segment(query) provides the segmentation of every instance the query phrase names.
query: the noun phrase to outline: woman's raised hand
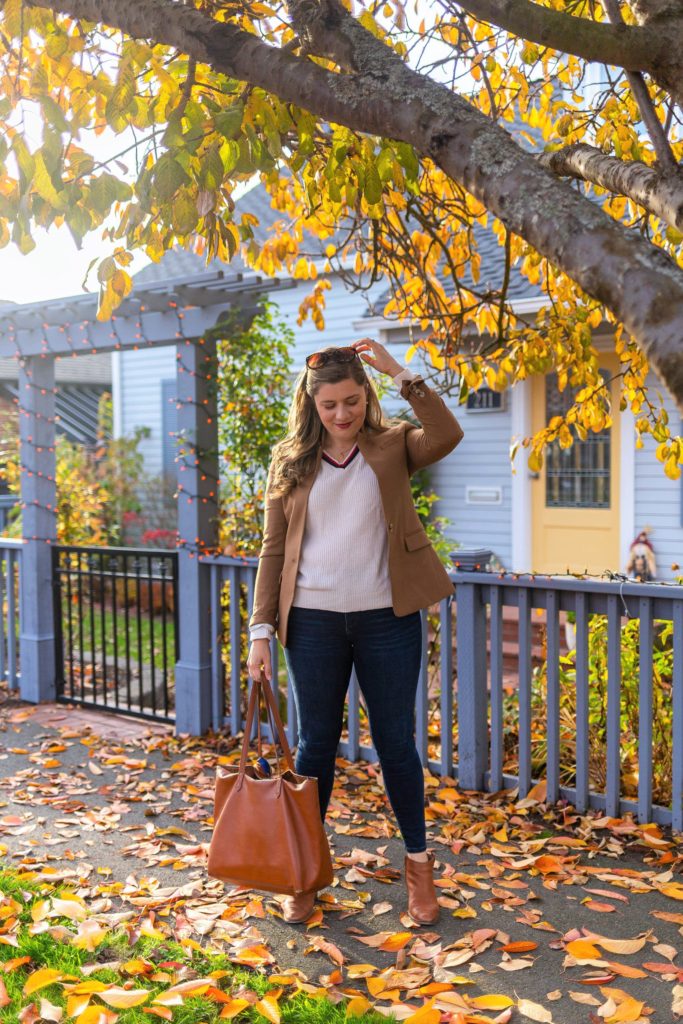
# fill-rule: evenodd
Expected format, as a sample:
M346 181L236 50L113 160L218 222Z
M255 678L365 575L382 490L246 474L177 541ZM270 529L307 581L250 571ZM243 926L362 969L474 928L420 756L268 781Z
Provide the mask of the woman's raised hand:
M374 367L380 372L393 376L400 372L403 368L399 362L392 356L382 344L370 338L362 338L351 343L351 345L358 353L363 362Z
M251 642L247 662L247 668L250 679L260 681L263 675L270 682L272 682L272 665L270 647L270 643L268 639L258 639Z

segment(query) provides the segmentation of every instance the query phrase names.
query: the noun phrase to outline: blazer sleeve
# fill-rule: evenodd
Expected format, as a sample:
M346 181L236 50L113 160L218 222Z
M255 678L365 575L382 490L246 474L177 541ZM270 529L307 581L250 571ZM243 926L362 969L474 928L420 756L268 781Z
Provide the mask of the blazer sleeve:
M401 388L401 396L408 400L421 425L420 428L408 425L405 436L408 461L408 470L411 475L417 470L435 463L451 452L463 438L463 431L457 419L439 395L434 391L419 376L411 381L403 381Z
M270 497L270 473L265 494L264 530L256 577L253 609L249 623L250 627L260 624L269 624L277 628L280 584L284 561L287 526L282 497Z

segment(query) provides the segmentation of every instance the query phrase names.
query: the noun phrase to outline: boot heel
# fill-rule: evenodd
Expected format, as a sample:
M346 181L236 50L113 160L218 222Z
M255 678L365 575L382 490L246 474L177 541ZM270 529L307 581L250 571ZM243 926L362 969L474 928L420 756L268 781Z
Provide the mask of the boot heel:
M422 925L428 925L436 923L440 914L440 909L436 896L436 892L433 879L433 873L435 857L434 853L430 851L426 862L420 862L406 856L405 861L405 875L408 894L408 912L415 922Z

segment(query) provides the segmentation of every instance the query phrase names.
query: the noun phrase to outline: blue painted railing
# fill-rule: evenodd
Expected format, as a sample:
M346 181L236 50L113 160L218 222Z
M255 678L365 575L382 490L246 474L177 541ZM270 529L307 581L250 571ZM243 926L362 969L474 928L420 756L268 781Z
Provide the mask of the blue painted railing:
M436 632L423 611L423 654L416 709L416 740L423 763L442 776L454 776L463 790L494 791L517 786L523 798L537 781L532 776L532 640L541 609L545 631L544 652L546 679L546 778L548 802L566 799L582 811L590 807L604 810L611 817L633 811L641 822L656 821L683 830L683 586L506 574L454 572L454 599L440 602ZM232 657L232 652L246 653L247 622L252 605L257 559L203 558L211 573L212 685L212 723L215 730L226 728L233 736L243 728L243 657ZM662 620L673 624L671 806L653 804L652 713L641 713L652 708L655 623ZM621 784L621 665L622 619L640 619L638 774L637 801L623 797ZM606 779L603 793L591 788L589 774L589 627L593 614L607 617L607 724L605 745ZM575 616L576 645L575 664L575 786L560 785L560 636L567 611ZM514 607L516 620L514 677L518 719L517 776L504 772L504 683L509 683L510 669L504 679L504 608ZM339 752L350 760L375 760L373 747L362 741L358 684L353 674L350 681L346 738ZM297 738L296 716L290 681L278 669L279 644L272 640L274 676L286 690L285 706L288 737L293 745ZM438 737L428 721L430 698L439 697ZM438 669L430 678L428 653L430 643L435 645ZM223 617L229 612L230 635L223 640ZM225 583L229 583L229 599L220 612ZM429 747L441 746L438 757L429 757ZM457 724L457 763L453 740ZM229 672L222 661L227 653Z
M20 676L18 661L21 607L19 599L20 585L22 539L0 538L0 679L6 681L10 690L18 689Z
M12 509L18 504L19 500L18 495L0 494L0 534L4 533L9 521L9 516Z

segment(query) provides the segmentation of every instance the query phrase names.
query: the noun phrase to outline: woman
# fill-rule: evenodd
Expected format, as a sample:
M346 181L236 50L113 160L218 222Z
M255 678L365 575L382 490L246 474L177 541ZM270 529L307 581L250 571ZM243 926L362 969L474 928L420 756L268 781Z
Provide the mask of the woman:
M377 341L362 339L345 348L328 348L309 356L297 381L286 437L274 447L266 491L264 536L256 580L248 662L249 677L273 679L269 639L276 630L285 652L299 720L296 771L317 778L323 821L333 786L335 759L342 728L344 701L353 665L356 671L388 795L405 843L409 913L418 924L433 924L440 913L433 882L434 855L426 849L423 772L414 737L414 708L421 656L421 623L419 610L453 594L453 587L420 522L411 497L410 474L445 457L463 437L460 425L441 399L420 377L403 368ZM363 362L392 377L411 406L422 428L403 421L387 422ZM285 921L305 921L313 911L316 893L287 898L283 905Z

